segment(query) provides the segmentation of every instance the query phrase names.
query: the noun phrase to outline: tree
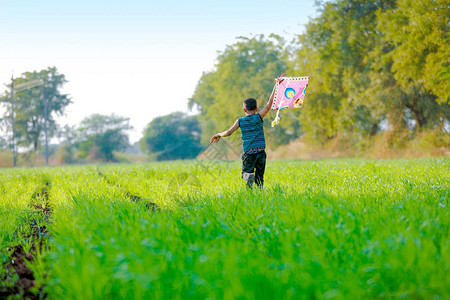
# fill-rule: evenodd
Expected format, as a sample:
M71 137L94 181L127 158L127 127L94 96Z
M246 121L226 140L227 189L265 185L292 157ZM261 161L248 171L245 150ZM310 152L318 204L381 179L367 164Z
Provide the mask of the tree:
M291 73L301 73L309 75L311 80L308 90L309 94L300 117L301 124L311 138L325 140L342 136L350 136L355 139L362 139L379 131L381 122L388 120L391 128L400 129L410 127L410 121L415 120L416 128L435 127L444 119L448 120L450 113L449 107L440 95L449 96L448 87L449 83L440 79L449 77L448 62L448 16L444 13L448 6L443 0L437 1L429 0L427 6L422 2L403 0L359 0L333 0L320 3L320 15L308 23L306 33L300 36L294 47L297 47L290 67Z
M176 112L165 116L155 118L148 124L144 131L144 135L140 142L141 151L148 153L153 153L157 155L157 160L169 160L194 158L199 154L202 149L200 142L201 131L199 122L196 116L188 116L184 113L180 112Z
M392 6L395 1L391 0L379 1L361 1L339 0L322 3L320 7L320 15L308 23L306 33L299 36L297 48L291 68L297 73L301 72L310 75L311 83L308 89L308 101L304 106L300 120L310 137L328 139L349 133L361 136L372 135L376 133L379 122L386 117L387 106L381 99L385 90L372 88L370 93L367 92L373 84L379 84L381 80L373 80L373 66L377 56L372 54L375 49L379 49L382 37L378 34L376 17L378 12L385 10ZM384 81L382 86L388 82Z
M427 0L423 1L397 0L396 6L378 15L379 23L378 28L386 37L385 42L391 49L384 59L390 63L393 76L407 96L402 98L402 104L411 112L414 117L417 128L434 127L440 123L440 119L450 119L450 49L449 45L450 39L449 11L450 6L447 0Z
M425 0L421 1L407 0L398 0L395 7L378 16L380 20L379 29L384 34L393 47L390 55L393 61L392 70L397 81L406 89L412 86L421 86L436 96L437 103L450 103L450 49L449 45L450 39L450 30L449 15L450 5L448 0Z
M65 83L67 82L64 75L58 73L56 67L50 67L45 70L29 72L23 73L21 77L15 78L13 82L14 86L33 81L40 81L44 84L38 86L17 92L14 96L14 109L15 135L18 145L26 147L31 146L36 153L43 134L45 123L45 107L47 110L47 122L48 136L51 137L56 133L58 127L54 117L64 115L66 107L72 102L67 94L62 94L60 90ZM0 102L7 107L6 111L2 119L2 124L11 130L12 126L12 111L11 94L8 90L5 96L0 98Z
M65 125L64 127L60 129L58 136L60 138L61 142L58 149L60 153L60 160L62 163L69 164L75 163L77 162L76 158L77 138L78 133L76 127L74 126Z
M196 106L200 112L199 120L201 121L203 130L202 141L207 144L210 138L214 133L230 128L237 118L243 116L242 105L243 100L250 97L257 99L260 107L265 105L268 100L277 76L286 71L287 67L287 55L283 39L275 35L265 38L263 34L251 38L239 37L237 42L232 45L227 46L225 50L219 54L214 71L203 73L198 83L193 95L189 100L190 107ZM299 126L292 126L288 120L290 114L284 114L287 120L282 122L280 126L270 129L270 122L265 122L266 134L271 141L271 145L286 143L291 139L298 137L299 133Z
M82 120L77 131L77 147L80 152L79 156L82 158L88 158L95 161L99 160L101 161L112 162L117 160L114 156L114 151L118 151L126 149L129 145L129 140L126 131L133 128L129 124L129 118L118 116L113 114L109 116L98 114L94 114Z

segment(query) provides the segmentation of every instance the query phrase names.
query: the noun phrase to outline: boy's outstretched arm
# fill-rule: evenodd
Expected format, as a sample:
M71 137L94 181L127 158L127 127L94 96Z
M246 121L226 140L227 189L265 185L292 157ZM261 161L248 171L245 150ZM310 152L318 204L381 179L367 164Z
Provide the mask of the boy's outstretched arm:
M239 119L238 119L231 128L223 132L219 133L218 133L211 138L210 143L214 143L220 140L221 136L222 137L230 136L234 131L236 131L238 127L239 129Z
M272 106L274 98L274 96L276 85L275 85L272 91L272 93L270 97L269 102L267 104L259 113L261 117L262 118L266 117L265 116L270 110Z

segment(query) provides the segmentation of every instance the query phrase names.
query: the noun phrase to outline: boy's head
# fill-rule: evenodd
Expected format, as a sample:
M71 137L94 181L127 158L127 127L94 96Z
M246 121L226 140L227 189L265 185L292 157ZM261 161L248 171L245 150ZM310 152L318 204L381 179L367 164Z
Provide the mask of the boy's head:
M243 105L245 111L247 112L257 110L257 101L253 98L248 98L244 100Z

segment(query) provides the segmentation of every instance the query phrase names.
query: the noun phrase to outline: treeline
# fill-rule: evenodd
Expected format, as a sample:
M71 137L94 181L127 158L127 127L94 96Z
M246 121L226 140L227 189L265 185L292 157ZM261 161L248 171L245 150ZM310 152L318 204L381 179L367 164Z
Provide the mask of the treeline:
M126 150L129 146L127 130L131 129L128 118L113 115L109 116L97 114L87 117L75 126L66 126L62 127L57 124L55 117L65 115L66 109L72 102L69 95L60 93L63 85L67 82L64 75L59 73L54 66L40 71L26 72L21 76L14 78L0 100L0 104L4 110L3 116L0 120L0 125L5 133L0 140L0 165L9 166L12 160L10 156L14 159L13 163L19 165L42 164L44 144L48 146L46 153L50 155L57 164L70 163L78 163L86 161L118 161L113 152ZM49 143L52 138L57 138L61 142L57 145Z
M94 114L85 118L78 125L61 127L56 121L55 117L65 115L66 109L72 102L70 96L61 92L62 87L66 82L65 76L59 73L54 66L40 71L26 72L17 78L13 78L4 94L0 99L0 105L3 109L3 115L0 121L0 126L5 134L0 139L0 166L23 165L35 165L47 163L44 159L46 155L50 156L50 164L64 164L108 162L123 162L153 160L167 160L193 158L201 151L200 138L201 131L199 122L195 116L189 116L185 113L176 112L166 116L156 118L149 123L139 143L131 145L129 141L130 119L126 117L115 115ZM50 143L50 139L58 139L58 143Z
M193 158L201 151L200 138L201 129L197 118L180 112L176 112L166 116L156 118L149 123L140 142L131 146L128 134L132 128L129 118L116 115L94 114L85 118L78 125L61 127L56 121L55 117L65 115L66 109L72 102L70 96L61 92L62 87L66 82L65 76L59 73L54 66L40 71L26 72L17 78L13 78L11 83L0 100L0 104L4 111L0 124L5 133L0 140L0 166L21 165L30 165L43 164L45 155L50 155L50 164L70 164L81 163L144 161L148 159L163 160ZM58 144L50 143L51 138L57 138ZM149 157L136 157L143 153ZM47 143L48 147L44 154L44 147Z
M218 57L214 70L203 73L189 104L198 108L202 125L204 143L215 132L227 129L242 112L242 100L248 97L258 97L260 106L266 103L275 78L283 72L290 76L311 76L304 106L301 110L283 110L281 125L266 131L271 146L276 147L300 136L309 143L324 144L331 140L342 141L347 145L363 144L375 135L384 134L389 146L394 147L403 140L413 138L420 131L426 129L435 130L447 136L443 143L448 146L448 138L450 114L450 68L449 18L450 4L445 0L432 0L416 1L408 0L364 1L337 0L319 3L319 15L307 23L305 33L288 43L278 36L265 37L260 35L250 38L239 38L236 43L227 47Z

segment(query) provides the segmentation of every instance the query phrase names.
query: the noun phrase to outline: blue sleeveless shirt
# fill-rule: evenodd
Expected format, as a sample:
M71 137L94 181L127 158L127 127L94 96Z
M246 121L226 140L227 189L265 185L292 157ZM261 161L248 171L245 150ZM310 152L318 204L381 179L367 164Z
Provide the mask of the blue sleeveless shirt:
M263 126L263 120L260 115L257 113L255 114L239 118L239 124L241 131L241 138L243 142L243 149L244 153L257 153L261 151L266 147Z

